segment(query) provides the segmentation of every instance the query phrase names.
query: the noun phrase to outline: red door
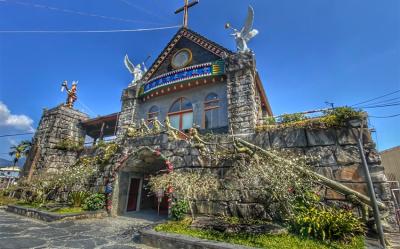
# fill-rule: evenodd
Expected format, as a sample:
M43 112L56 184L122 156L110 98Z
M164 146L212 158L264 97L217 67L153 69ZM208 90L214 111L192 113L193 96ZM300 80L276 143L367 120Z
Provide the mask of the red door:
M136 211L137 209L137 203L139 194L140 180L141 179L136 178L132 178L130 184L128 199L127 211Z

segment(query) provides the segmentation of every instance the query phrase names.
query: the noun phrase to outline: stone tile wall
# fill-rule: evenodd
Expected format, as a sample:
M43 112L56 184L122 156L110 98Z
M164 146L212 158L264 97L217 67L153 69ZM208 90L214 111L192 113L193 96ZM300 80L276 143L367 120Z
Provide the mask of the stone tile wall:
M31 168L36 152L38 153L35 166L36 170L55 170L58 168L75 163L78 157L78 152L70 151L61 150L56 148L59 143L65 139L69 139L78 143L81 139L82 141L85 137L84 129L80 125L81 121L88 119L89 117L85 114L74 109L67 108L63 104L52 109L44 111L33 140L34 143L32 151L28 157L24 166L24 175L28 174L30 168Z

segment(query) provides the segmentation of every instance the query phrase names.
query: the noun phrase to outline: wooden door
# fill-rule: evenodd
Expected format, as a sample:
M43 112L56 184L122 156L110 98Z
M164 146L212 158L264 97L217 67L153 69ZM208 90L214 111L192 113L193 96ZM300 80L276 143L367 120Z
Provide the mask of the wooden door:
M137 211L137 206L139 194L140 183L140 179L138 178L131 178L129 192L128 196L128 200L127 211Z

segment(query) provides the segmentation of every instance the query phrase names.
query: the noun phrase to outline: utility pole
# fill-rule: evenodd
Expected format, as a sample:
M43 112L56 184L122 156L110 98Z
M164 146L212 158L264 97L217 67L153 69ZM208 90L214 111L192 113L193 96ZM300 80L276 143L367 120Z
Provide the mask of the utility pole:
M333 108L334 110L334 103L332 102L325 101L326 106L327 105L330 105L332 110Z
M361 158L367 184L369 194L372 205L374 216L375 223L379 238L380 243L382 247L382 248L386 248L384 234L381 221L379 210L377 202L373 184L366 159L363 144L363 133L364 119L361 119L361 124L359 136L357 140L358 144L359 153Z

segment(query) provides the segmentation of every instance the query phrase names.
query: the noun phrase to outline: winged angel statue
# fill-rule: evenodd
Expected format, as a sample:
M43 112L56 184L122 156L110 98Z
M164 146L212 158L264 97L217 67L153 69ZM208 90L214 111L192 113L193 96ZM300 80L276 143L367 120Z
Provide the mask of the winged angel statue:
M135 84L138 81L143 77L144 73L146 73L147 69L144 63L135 65L130 61L127 54L126 54L124 58L124 63L126 67L133 76L134 77L131 83L131 84ZM142 67L143 65L143 69Z
M234 28L233 29L229 23L228 22L225 26L226 29L231 29L235 32L231 35L235 38L237 49L240 52L245 52L250 51L250 50L247 45L247 44L252 38L258 34L258 30L254 29L253 30L254 13L254 9L249 4L248 10L248 14L244 26L240 31Z

